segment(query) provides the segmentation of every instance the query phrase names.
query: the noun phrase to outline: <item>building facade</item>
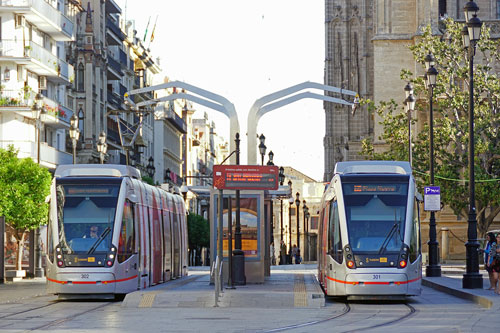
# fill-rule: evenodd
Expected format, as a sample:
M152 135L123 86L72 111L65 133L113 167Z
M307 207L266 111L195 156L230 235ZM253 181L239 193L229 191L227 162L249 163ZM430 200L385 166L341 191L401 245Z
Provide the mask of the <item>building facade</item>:
M82 9L79 1L12 0L0 2L0 148L12 145L19 150L19 157L31 157L40 164L52 170L59 164L71 163L71 151L66 149L66 133L69 126L69 121L74 111L72 100L67 98L67 92L74 79L74 67L67 62L65 43L75 41L76 29L76 20ZM45 112L32 113L38 99L38 110Z

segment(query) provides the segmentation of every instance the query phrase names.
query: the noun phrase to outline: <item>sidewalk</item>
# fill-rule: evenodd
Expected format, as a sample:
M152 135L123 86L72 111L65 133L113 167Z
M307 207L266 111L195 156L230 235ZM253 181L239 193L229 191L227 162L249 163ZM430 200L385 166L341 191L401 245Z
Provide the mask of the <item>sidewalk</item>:
M490 284L488 277L488 273L484 270L480 270L479 272L483 277L483 289L466 289L462 288L462 283L463 275L465 272L465 265L441 265L442 277L425 277L425 266L423 266L423 272L422 285L464 299L471 301L483 307L488 309L492 308L500 310L500 295L495 294L493 290L487 290Z

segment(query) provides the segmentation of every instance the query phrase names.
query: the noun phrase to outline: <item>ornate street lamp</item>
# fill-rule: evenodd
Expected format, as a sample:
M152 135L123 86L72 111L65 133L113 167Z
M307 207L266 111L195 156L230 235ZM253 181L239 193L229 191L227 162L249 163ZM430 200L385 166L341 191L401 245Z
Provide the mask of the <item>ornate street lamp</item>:
M41 137L41 133L42 123L43 119L47 113L46 109L43 106L43 95L39 92L35 97L35 102L32 109L32 115L35 120L36 135L37 153L37 164L40 164L40 155Z
M75 114L74 113L70 120L70 126L69 135L72 141L73 155L73 164L76 164L76 146L80 135L80 131L78 126L79 122L79 117Z
M299 217L300 199L300 193L298 192L296 192L296 197L295 201L296 207L296 216L297 234L297 248L300 249L300 227L299 229L300 222Z
M274 154L271 150L268 154L269 159L267 163L267 165L272 166L274 165L273 160Z
M35 97L35 102L32 109L32 115L35 120L36 133L37 155L37 164L40 165L41 161L40 151L41 141L41 133L42 123L44 119L47 112L43 105L43 95L39 92ZM35 237L30 238L31 243L35 251L34 253L30 251L30 255L34 260L34 273L35 277L44 277L44 271L42 267L41 245L40 238L40 228L37 228L34 234L30 233Z
M474 108L473 85L474 83L473 62L476 44L480 37L482 22L477 16L479 8L474 1L469 1L464 8L466 23L468 30L468 38L463 35L464 46L468 48L469 66L469 158L469 203L468 226L468 240L465 245L466 249L466 272L463 276L462 284L463 288L472 289L483 287L483 279L481 274L479 274L479 268L477 232L477 225L475 201L474 152Z
M99 136L99 140L97 144L97 149L99 153L100 157L100 163L103 164L104 162L104 157L107 151L106 134L104 131L102 131Z
M289 252L288 259L289 257L288 263L292 263L291 253L292 247L292 226L291 209L294 202L294 200L292 196L291 195L288 201L289 203L289 221L288 225L289 237L289 246L288 250ZM290 191L290 195L292 192L292 181L290 180L289 179L288 184Z
M433 121L433 92L436 85L438 72L434 65L434 57L430 52L425 59L425 65L427 69L426 76L427 86L429 89L429 134L430 144L429 148L430 168L430 185L434 187L434 144ZM441 276L441 268L438 263L438 244L436 234L436 225L435 212L432 210L430 214L429 227L429 239L428 243L429 251L429 263L426 267L426 277L437 277Z
M280 198L280 247L283 240L283 201L281 197ZM279 169L279 182L282 187L284 182L285 177L284 173L284 169L285 168L281 167Z
M187 202L187 194L189 190L188 186L186 185L185 180L180 188L180 192L182 193L184 200L185 205Z
M151 155L150 158L148 160L148 164L146 168L148 175L152 178L154 177L155 171L154 163L154 159Z
M168 167L165 171L165 175L164 178L166 183L170 185L171 179L170 173L171 173L170 169Z
M262 133L259 138L260 142L259 147L259 151L261 155L261 161L262 159L261 165L264 165L264 158L266 151L267 148L265 144L265 137Z
M408 155L410 166L412 165L412 145L411 124L411 114L415 107L416 99L413 94L409 94L405 100L406 105L406 109L408 116L408 137L409 147L408 145L409 153L409 157Z
M303 211L303 217L304 235L304 251L303 256L305 260L306 258L306 254L308 250L308 229L307 225L306 216L308 213L308 208L306 204L306 200L303 200L303 207L302 205Z

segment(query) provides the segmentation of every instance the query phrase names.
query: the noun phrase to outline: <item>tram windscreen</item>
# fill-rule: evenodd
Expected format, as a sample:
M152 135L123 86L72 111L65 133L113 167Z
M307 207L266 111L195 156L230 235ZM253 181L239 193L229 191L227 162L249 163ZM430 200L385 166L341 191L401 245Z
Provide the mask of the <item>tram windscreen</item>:
M56 182L58 227L59 245L64 253L82 253L90 254L96 252L108 251L110 249L118 196L121 179L97 179L82 178L78 179L58 179Z
M342 185L347 223L349 242L354 253L376 253L399 252L403 243L408 191L408 177L393 177L390 182L381 181L382 177L372 178L363 177L357 178L351 176L344 179Z

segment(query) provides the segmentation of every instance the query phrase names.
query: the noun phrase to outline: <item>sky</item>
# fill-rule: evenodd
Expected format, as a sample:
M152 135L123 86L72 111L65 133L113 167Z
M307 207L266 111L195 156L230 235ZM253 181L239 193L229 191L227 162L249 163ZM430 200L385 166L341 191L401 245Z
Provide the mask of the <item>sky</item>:
M247 146L246 134L248 112L255 100L272 93L306 81L323 83L324 55L324 0L163 0L115 0L128 20L135 20L135 28L142 39L149 19L150 21L145 45L149 47L154 58L159 57L163 74L174 80L179 80L223 96L235 105L239 120L241 135L241 163L246 164ZM325 116L321 100L304 99L266 114L259 121L256 133L265 135L267 149L273 151L275 165L290 166L319 181L323 180L324 164L323 138L325 134ZM202 117L205 110L215 123L217 132L229 141L229 119L221 113L195 103L195 117ZM154 40L150 43L150 36L157 16Z

